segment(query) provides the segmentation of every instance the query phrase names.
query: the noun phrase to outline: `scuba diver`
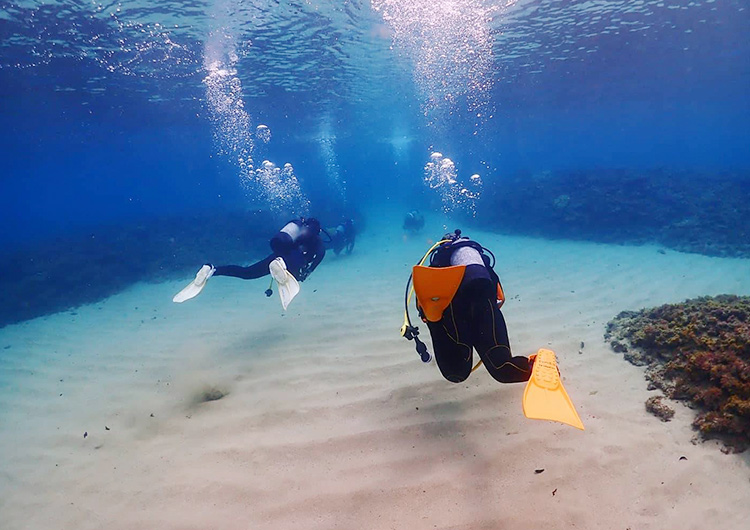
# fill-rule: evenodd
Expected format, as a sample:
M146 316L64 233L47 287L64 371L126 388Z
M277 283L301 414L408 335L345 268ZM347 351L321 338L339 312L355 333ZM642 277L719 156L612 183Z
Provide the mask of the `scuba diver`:
M512 356L505 322L500 307L505 300L499 279L493 268L495 256L477 242L461 236L461 231L457 230L452 234L447 234L428 253L429 267L414 268L413 279L419 313L429 328L437 364L442 374L449 382L460 383L467 379L472 370L474 348L494 379L502 383L525 382L532 375L528 357Z
M419 232L424 226L425 222L423 214L418 210L415 209L408 212L404 218L403 229L409 232L414 233Z
M413 288L410 293L408 281L405 296L405 312L401 335L408 340L414 340L417 352L425 364L431 360L427 347L418 337L420 330L410 322L408 304L412 293L416 293L418 313L429 329L437 366L445 379L454 383L464 382L482 363L494 379L502 383L528 382L523 397L524 414L529 418L554 420L583 429L583 425L561 382L554 351L542 349L532 356L513 356L503 315L500 310L505 298L499 278L494 270L495 258L491 251L456 230L431 247L412 271ZM473 350L477 350L480 360L473 368Z
M198 295L212 276L227 276L245 279L255 279L271 274L272 278L271 284L276 281L284 310L299 291L299 283L305 280L321 262L325 255L325 246L320 236L321 228L319 221L314 218L299 218L289 222L270 239L271 253L265 259L246 267L232 265L214 266L208 262L199 270L194 280L173 298L174 302L181 303ZM270 297L273 292L270 286L266 293Z
M355 244L356 232L353 219L347 218L334 229L330 230L331 235L330 248L332 248L335 254L339 255L343 249L347 254L351 254Z

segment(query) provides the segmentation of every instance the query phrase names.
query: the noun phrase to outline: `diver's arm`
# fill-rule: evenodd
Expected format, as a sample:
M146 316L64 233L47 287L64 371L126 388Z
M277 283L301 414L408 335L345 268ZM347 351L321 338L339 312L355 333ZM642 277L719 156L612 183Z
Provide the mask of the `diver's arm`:
M322 239L318 238L317 247L314 254L313 258L310 262L307 267L307 272L308 276L312 271L313 272L323 259L325 255L326 251L325 246Z

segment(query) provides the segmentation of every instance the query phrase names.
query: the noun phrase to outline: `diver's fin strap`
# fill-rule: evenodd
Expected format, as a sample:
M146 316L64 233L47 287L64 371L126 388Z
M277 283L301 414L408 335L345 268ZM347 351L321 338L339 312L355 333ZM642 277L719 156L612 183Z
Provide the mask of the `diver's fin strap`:
M460 285L464 275L466 266L464 265L445 267L427 267L418 265L413 267L412 275L414 290L416 294L418 303L426 319L431 322L438 322L442 317L444 311L450 304Z

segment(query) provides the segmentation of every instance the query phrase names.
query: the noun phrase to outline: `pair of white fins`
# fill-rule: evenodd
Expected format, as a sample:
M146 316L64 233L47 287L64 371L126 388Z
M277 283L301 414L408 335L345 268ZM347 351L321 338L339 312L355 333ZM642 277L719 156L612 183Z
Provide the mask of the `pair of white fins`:
M289 272L283 259L279 257L270 262L269 271L273 279L277 284L282 306L285 311L288 306L300 291L300 287L298 282L294 276ZM182 290L173 297L173 302L177 303L181 303L193 298L200 294L207 282L214 274L215 268L209 265L204 265L197 273L195 279Z

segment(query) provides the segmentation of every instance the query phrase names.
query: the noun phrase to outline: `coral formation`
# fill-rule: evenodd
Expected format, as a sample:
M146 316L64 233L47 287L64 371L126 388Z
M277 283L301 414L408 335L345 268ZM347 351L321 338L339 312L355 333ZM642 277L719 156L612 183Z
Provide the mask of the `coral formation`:
M673 418L675 411L669 406L663 402L663 396L651 396L645 403L645 407L647 411L661 419L662 421L667 422Z
M506 233L517 233L548 238L555 237L617 243L656 244L679 251L718 256L750 257L750 173L746 171L734 173L705 173L665 170L611 170L546 171L534 174L521 172L503 177L502 185L485 187L483 201L478 205L477 218L483 228L492 227ZM710 180L709 188L700 184Z
M648 366L646 374L652 388L660 388L669 398L685 401L699 412L693 424L704 438L720 438L730 450L742 451L750 447L750 298L731 295L721 295L714 297L703 297L634 312L623 312L608 323L605 338L617 352L625 352L625 358L634 364Z
M4 302L0 307L0 327L16 322L98 301L118 292L139 281L162 281L189 276L204 262L247 262L263 256L269 251L268 240L280 222L266 211L215 213L142 221L138 224L100 227L94 232L41 243L15 252L0 249L0 264L13 273L0 276L0 288Z

